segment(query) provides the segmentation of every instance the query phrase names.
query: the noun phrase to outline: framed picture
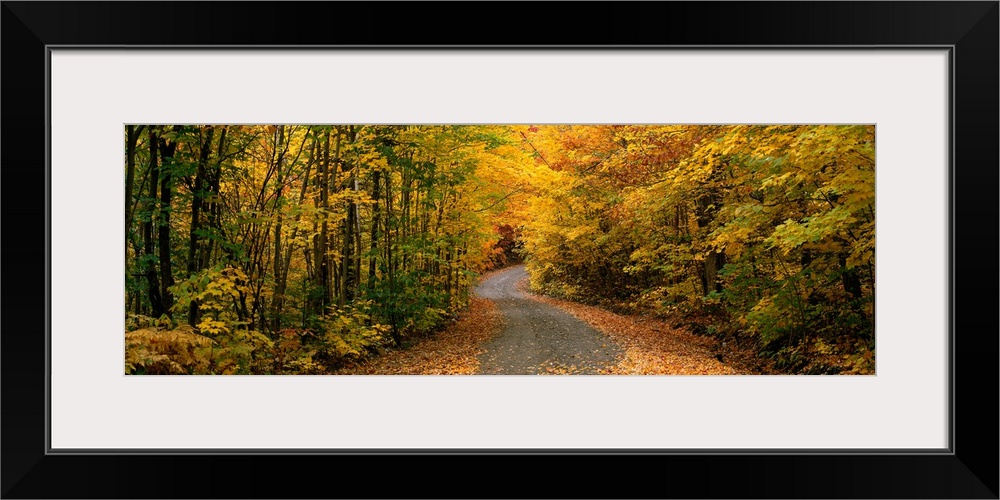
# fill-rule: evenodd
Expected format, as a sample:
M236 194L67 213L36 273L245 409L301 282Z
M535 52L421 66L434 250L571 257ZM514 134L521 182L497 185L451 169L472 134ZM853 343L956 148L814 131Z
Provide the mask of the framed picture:
M3 362L3 497L310 497L302 467L328 467L338 478L322 496L480 496L442 483L443 469L482 479L485 496L726 497L997 497L996 302L998 2L578 4L571 17L592 20L585 35L540 4L428 4L3 2L4 127L10 270L34 269L26 278L11 274ZM285 124L758 124L868 126L874 135L877 220L876 370L862 376L386 377L379 376L133 377L122 375L122 170L126 126L170 123L261 126ZM561 35L558 45L514 38L510 25ZM561 463L580 471L578 485L546 473ZM523 475L518 481L499 480L495 473Z

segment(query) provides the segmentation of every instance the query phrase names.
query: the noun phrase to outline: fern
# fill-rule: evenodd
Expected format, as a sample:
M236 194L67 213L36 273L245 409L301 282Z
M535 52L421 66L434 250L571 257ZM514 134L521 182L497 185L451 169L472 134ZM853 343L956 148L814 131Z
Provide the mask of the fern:
M209 359L200 354L200 349L210 347L213 343L211 339L195 333L188 325L172 330L157 328L145 328L125 333L126 348L125 365L125 374L181 374L202 373L206 371L209 365Z

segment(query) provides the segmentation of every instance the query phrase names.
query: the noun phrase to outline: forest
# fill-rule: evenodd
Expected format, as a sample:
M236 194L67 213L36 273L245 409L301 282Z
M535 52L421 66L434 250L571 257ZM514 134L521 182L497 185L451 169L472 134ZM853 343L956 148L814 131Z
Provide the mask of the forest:
M597 349L608 350L601 363L619 368L576 372L550 359L548 373L689 373L668 367L674 350L689 350L688 366L702 366L695 373L873 374L875 369L875 127L863 125L134 125L124 128L125 374L516 373L483 369L506 334L546 336L543 330L516 323L511 308L531 301L530 311L559 306L595 329L600 347L576 347L573 324L567 323L563 349L593 365ZM419 370L375 369L407 352ZM652 345L662 349L642 358L636 349ZM623 356L651 362L622 363ZM631 327L649 321L663 327Z

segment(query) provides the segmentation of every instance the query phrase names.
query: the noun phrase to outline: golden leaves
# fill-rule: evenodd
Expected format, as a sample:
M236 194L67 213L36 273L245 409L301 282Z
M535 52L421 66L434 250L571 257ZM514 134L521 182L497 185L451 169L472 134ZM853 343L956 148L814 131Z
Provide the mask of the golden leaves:
M616 365L607 367L602 373L624 375L662 375L667 374L684 375L707 374L721 375L738 374L742 372L717 360L712 351L713 340L672 328L662 321L613 313L597 307L536 295L528 295L534 299L564 310L609 336L611 340L625 348L625 355Z
M155 374L187 374L207 367L208 360L198 355L197 349L212 346L212 339L196 334L192 328L186 325L172 330L154 328L146 328L125 333L126 350L125 365L126 374L140 373Z
M352 364L333 373L338 374L373 375L425 375L476 374L480 365L476 357L482 352L481 345L500 332L503 324L502 315L494 304L488 300L477 297L471 297L468 311L442 331L419 341L407 349L388 351L379 357L366 361Z

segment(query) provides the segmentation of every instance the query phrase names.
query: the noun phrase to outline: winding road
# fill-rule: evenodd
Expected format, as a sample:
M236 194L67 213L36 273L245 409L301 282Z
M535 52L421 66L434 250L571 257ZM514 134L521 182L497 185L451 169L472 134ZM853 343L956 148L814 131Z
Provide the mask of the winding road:
M481 374L518 374L522 375L552 373L596 374L602 369L615 363L623 351L604 334L566 312L544 303L532 299L518 289L518 283L528 278L524 265L518 265L503 271L482 282L474 291L479 296L495 302L505 318L504 330L484 346L485 352L479 356Z

